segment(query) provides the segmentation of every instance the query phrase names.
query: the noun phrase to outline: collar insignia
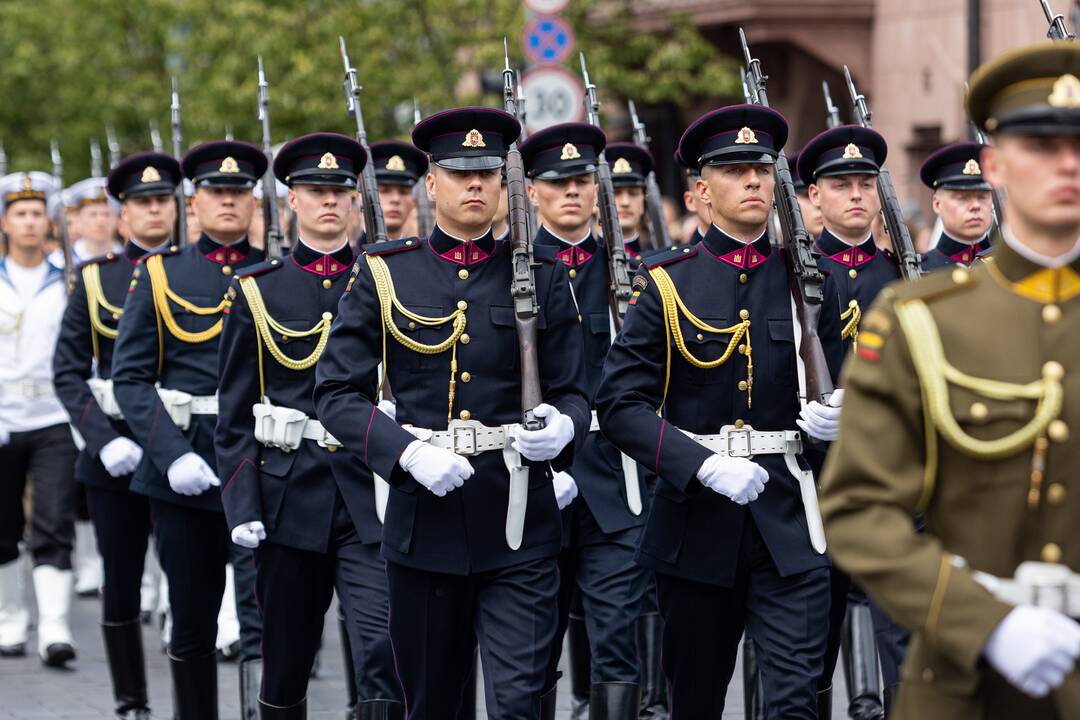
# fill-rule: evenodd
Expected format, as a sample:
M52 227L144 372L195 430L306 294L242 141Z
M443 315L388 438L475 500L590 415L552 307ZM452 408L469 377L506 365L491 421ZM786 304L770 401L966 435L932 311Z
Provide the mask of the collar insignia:
M578 159L581 157L580 153L574 144L570 143L566 143L562 149L560 160L564 161Z
M844 148L843 159L859 159L863 158L861 151L854 143L850 143Z
M142 173L140 180L143 183L152 183L161 181L161 177L159 171L153 166L147 166Z
M223 160L219 168L219 173L230 174L239 173L240 169L238 163L233 157L229 156Z
M739 132L735 141L735 144L759 144L755 133L750 127L743 127Z
M406 166L400 155L392 155L387 161L385 167L386 171L405 172L406 170Z
M632 167L625 157L621 157L616 160L611 171L615 174L624 174L632 172Z
M962 174L967 175L981 175L981 169L979 163L973 159L969 159L966 163L962 171Z
M1074 109L1080 108L1080 80L1074 74L1064 74L1055 81L1051 93L1048 98L1048 102L1051 107Z
M335 155L327 151L321 158L317 169L340 169Z
M466 134L462 146L470 148L482 148L486 147L482 134L477 129L473 129Z

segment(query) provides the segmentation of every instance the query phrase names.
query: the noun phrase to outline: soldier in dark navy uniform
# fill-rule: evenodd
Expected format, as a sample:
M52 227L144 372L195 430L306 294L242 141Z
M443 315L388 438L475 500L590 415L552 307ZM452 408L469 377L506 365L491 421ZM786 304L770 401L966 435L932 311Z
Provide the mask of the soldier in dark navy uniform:
M742 105L713 110L694 123L682 136L679 153L698 167L697 199L709 208L712 223L702 242L645 258L633 282L632 308L609 354L596 400L602 430L619 448L660 475L636 557L655 572L659 605L664 620L663 661L673 717L720 718L744 628L756 645L770 718L816 718L816 687L825 652L829 594L828 568L812 476L801 456L795 338L785 262L766 232L774 185L773 163L788 134L785 118L768 108Z
M132 481L132 490L149 497L157 551L167 577L173 622L169 651L178 720L217 718L216 621L232 546L223 516L213 442L219 380L217 358L226 291L236 270L263 261L263 252L252 249L245 237L255 205L251 189L266 170L267 160L259 148L244 142L220 141L200 145L185 155L181 170L196 186L193 204L202 232L197 242L181 249L176 244L146 258L133 275L114 350L113 377L116 399L145 456ZM255 716L258 673L259 619L254 604L254 568L250 551L232 552L241 629L241 695L243 719Z
M506 112L485 108L459 108L435 114L414 127L413 142L432 159L426 187L435 199L436 227L430 237L370 245L354 268L317 371L315 406L320 420L353 456L391 483L382 546L390 592L390 633L410 719L456 718L477 643L483 660L488 713L495 718L538 719L548 655L555 631L561 525L551 474L568 469L589 428L579 316L563 266L537 256L535 275L540 310L537 354L543 403L535 411L546 423L542 430L522 430L520 357L511 294L510 245L493 239L491 228L501 190L500 172L509 146L520 134L520 124ZM396 420L378 410L380 362L396 399Z
M84 262L64 315L53 363L56 390L85 444L75 464L75 479L85 486L87 501L103 561L106 591L103 597L102 630L112 682L117 716L134 720L150 717L140 619L141 578L151 525L148 499L129 490L130 481L144 454L121 415L112 391L111 366L117 327L134 269L146 255L167 243L176 219L175 187L182 177L177 160L165 154L150 152L128 156L109 173L108 192L122 204L121 214L131 234L121 254L112 252Z
M644 247L641 235L646 225L646 199L645 192L646 178L653 168L654 164L651 154L648 150L633 142L617 142L606 145L605 154L611 168L618 220L622 230L626 252L631 259L638 261L645 250L665 250L669 248Z
M989 255L991 251L990 231L993 220L993 203L991 187L983 177L979 159L986 144L966 142L946 146L933 153L923 164L920 170L920 179L932 192L933 210L942 223L943 232L936 246L922 256L922 267L926 271L957 265L969 267L978 259Z
M244 268L230 288L219 358L222 382L215 444L224 484L221 496L234 543L255 549L258 570L256 591L263 619L263 675L260 706L263 719L305 719L307 683L335 586L347 616L360 702L358 716L361 720L404 718L386 625L386 580L377 545L381 537L371 473L347 454L317 420L311 398L315 382L315 365L322 352L354 259L347 238L348 213L367 154L354 139L334 133L315 133L292 140L276 154L274 174L289 185L289 204L298 221L298 244L289 256Z
M402 141L387 140L370 144L370 151L377 181L381 206L389 239L394 240L402 238L406 223L416 208L416 199L414 195L414 187L427 172L428 162L426 155L413 145Z
M810 202L808 194L808 185L797 172L799 153L795 152L787 155L789 166L793 171L793 183L806 229L811 238L815 239L820 235L823 228L823 222L820 209Z
M554 693L562 647L573 595L580 594L591 654L590 718L637 718L640 676L634 630L647 584L647 571L634 563L635 543L644 520L642 501L645 491L635 464L624 456L593 427L570 469L555 476L555 489L564 513L564 548L559 557L560 593L560 622L549 664L547 689ZM530 136L521 149L530 183L529 194L541 224L535 239L536 253L553 257L567 267L584 328L587 387L592 400L612 338L608 291L609 281L605 248L591 233L592 214L597 198L596 168L599 154L605 150L605 133L588 123L567 123L550 127ZM624 176L631 168L623 155L607 161ZM627 465L632 469L627 478L623 474ZM581 647L571 656L578 661ZM580 491L581 500L571 502Z

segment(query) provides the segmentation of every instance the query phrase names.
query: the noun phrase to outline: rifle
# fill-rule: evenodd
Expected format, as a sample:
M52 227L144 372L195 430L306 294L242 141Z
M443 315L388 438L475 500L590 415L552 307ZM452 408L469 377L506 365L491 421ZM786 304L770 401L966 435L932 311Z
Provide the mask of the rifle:
M273 171L273 153L270 124L268 85L265 75L262 56L258 55L258 118L261 125L263 150L267 157L268 166L261 181L263 190L263 208L265 219L265 235L267 255L271 257L281 257L283 235L280 224L276 183Z
M782 252L787 268L789 286L801 332L801 341L798 351L805 370L805 400L826 404L834 389L825 355L818 332L819 319L824 301L823 289L824 277L818 268L812 242L805 226L786 155L780 149L774 165L776 180L774 198L776 211L780 219ZM752 104L769 107L766 86L767 76L763 74L759 59L751 57L744 31L740 27L739 33L747 68L747 87Z
M515 80L517 96L517 102L516 106L518 119L522 129L520 139L522 141L526 140L529 135L527 124L527 100L520 72L515 69ZM527 201L526 206L528 214L530 237L534 235L536 229L539 225L536 206Z
M611 170L604 153L598 155L597 176L599 188L599 205L602 234L608 260L609 290L609 303L615 332L619 331L628 308L631 291L629 268L622 231L618 219ZM600 128L597 88L589 79L584 53L580 52L579 57L585 87L584 104L589 123Z
M7 159L6 152L3 146L2 142L0 142L0 176L7 175Z
M172 81L170 112L171 110L171 123L172 149L174 157L179 161L183 153L183 138L182 134L180 98L177 79L173 76ZM182 178L177 184L176 191L177 213L175 230L176 244L182 246L188 243L188 232L186 208L186 200Z
M58 205L56 223L59 231L64 262L64 274L66 286L69 294L74 287L76 279L75 275L74 260L72 244L67 224L66 207L63 201L63 162L58 141L54 138L50 143L50 148L52 163L52 172L61 201Z
M655 172L651 169L646 178L646 209L654 246L662 248L669 248L673 244L667 224L664 217L661 193L656 178ZM651 139L648 135L646 125L639 119L636 109L636 105L633 100L629 100L628 105L634 136L634 140L638 145L647 150Z
M538 314L539 310L534 273L533 240L528 218L524 163L516 141L508 149L506 165L512 272L511 294L514 301L515 317L522 373L521 398L523 425L527 430L538 430L544 426L544 421L533 414L532 410L542 401L537 353ZM515 96L514 73L509 64L508 47L504 37L503 101L505 111L517 117L517 102Z
M149 131L151 142L151 146L154 152L163 152L163 143L156 121L150 119L149 124Z
M886 231L892 240L901 277L909 280L918 278L921 274L921 266L908 229L904 222L902 209L888 170L880 166L877 182L878 193L881 200L882 210ZM865 97L857 91L848 67L844 65L844 73L857 123L864 128L872 128L871 119L871 112Z
M356 71L350 62L344 38L339 35L339 42L344 71L344 88L347 112L354 117L356 124L356 139L363 148L367 158L364 168L358 179L358 186L363 202L363 212L368 242L385 242L389 240L378 194L378 187L372 158L367 139L360 99L362 88L358 83Z
M829 129L834 128L842 124L839 114L839 110L832 100L828 82L823 80L822 83L822 89L825 102L827 117L827 126Z
M419 237L428 237L433 229L434 225L433 208L427 190L425 181L422 177L413 187L413 193L416 205L418 233ZM414 128L421 120L421 113L418 101L414 97L413 104L413 114Z
M1076 36L1069 31L1064 19L1064 16L1060 14L1054 14L1049 4L1048 0L1040 0L1043 11L1049 26L1047 33L1048 38L1054 40L1075 40Z
M110 170L116 167L120 163L121 155L120 144L114 129L112 127L106 126L107 145L109 156L109 166Z
M91 177L102 177L102 161L103 161L101 148L97 138L93 138L90 142Z

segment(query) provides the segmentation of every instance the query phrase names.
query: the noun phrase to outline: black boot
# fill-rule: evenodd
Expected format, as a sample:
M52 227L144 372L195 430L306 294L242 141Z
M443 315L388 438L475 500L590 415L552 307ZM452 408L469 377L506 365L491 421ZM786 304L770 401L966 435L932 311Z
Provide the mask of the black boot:
M360 702L357 707L357 720L404 720L405 716L404 704L386 700L372 700L368 701Z
M338 621L346 688L347 696L347 706L345 716L346 720L350 720L356 717L357 697L357 687L351 645L342 609L339 607Z
M258 718L261 720L306 720L307 716L306 705L306 698L294 705L283 707L276 706L264 703L261 699L257 701L258 711Z
M181 660L169 656L174 692L174 720L218 720L218 699L217 660L216 651L199 658Z
M543 694L540 699L541 709L540 720L555 720L556 714L557 686Z
M589 717L588 713L591 675L591 655L586 625L583 618L571 615L568 621L566 641L568 646L571 694L571 720L584 720Z
M637 647L642 679L640 716L641 720L665 720L668 716L667 687L662 671L661 662L663 622L658 613L647 613L639 618L636 624Z
M640 701L640 686L633 683L613 682L595 683L591 686L590 700L590 720L637 720Z
M746 637L743 642L743 672L744 706L745 717L749 720L765 720L765 702L763 686L756 660L756 654L753 641Z
M819 690L817 694L817 716L819 720L831 720L832 716L832 686L824 690Z
M849 603L842 639L844 673L850 699L847 713L852 720L883 720L884 714L878 659L871 613L868 604Z
M249 660L240 664L239 671L240 715L241 720L258 720L262 667L262 660Z
M478 650L474 650L470 670L464 685L461 705L457 716L457 720L475 720L477 711L477 682Z
M117 715L121 717L139 718L139 712L149 717L145 663L142 644L141 627L139 619L124 623L102 623L102 630L109 669L113 687Z

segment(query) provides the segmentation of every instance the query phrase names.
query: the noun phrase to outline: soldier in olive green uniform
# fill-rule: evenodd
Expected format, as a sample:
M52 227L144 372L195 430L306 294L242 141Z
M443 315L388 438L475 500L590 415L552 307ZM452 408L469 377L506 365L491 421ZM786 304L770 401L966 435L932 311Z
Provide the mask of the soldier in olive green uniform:
M824 472L822 506L832 555L894 619L913 631L895 718L1080 718L1080 674L1073 671L1080 647L1080 577L1072 572L1080 567L1080 487L1075 470L1080 456L1080 158L1080 43L1048 42L1016 51L984 66L973 76L967 104L974 122L991 134L994 145L981 156L988 181L1007 190L1006 224L996 240L994 260L933 274L918 282L888 286L863 320L858 346L843 383L847 391L840 433ZM918 512L926 517L926 532L915 533L911 519Z

